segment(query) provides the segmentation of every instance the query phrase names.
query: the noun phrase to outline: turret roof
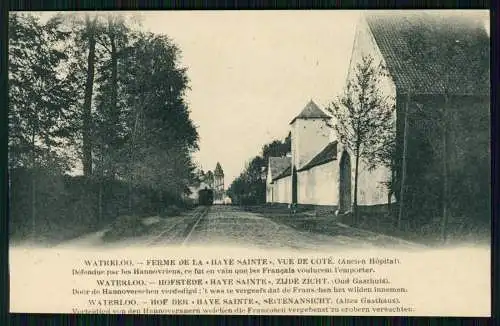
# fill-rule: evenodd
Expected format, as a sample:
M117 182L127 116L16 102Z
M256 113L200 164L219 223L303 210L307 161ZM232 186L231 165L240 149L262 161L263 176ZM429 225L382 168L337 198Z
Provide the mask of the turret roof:
M309 102L304 108L299 115L296 116L290 123L290 125L294 123L296 119L311 119L320 118L324 119L326 118L330 118L327 114L322 111L311 99Z
M219 162L217 162L216 167L214 171L214 175L217 176L222 176L224 175L223 171Z

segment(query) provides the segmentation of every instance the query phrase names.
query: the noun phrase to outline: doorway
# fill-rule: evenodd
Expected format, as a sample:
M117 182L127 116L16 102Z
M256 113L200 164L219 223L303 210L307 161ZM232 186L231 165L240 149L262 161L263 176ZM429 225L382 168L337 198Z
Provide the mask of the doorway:
M339 212L343 213L347 212L351 210L351 165L350 158L349 154L345 151L343 151L340 162L340 168L339 166L340 171L339 176Z

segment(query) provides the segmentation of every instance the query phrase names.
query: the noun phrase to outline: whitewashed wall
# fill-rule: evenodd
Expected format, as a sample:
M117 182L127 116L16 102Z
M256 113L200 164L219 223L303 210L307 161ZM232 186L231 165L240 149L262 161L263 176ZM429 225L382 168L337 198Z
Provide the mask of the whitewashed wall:
M360 172L358 178L358 205L370 205L387 204L388 200L388 191L383 182L388 181L390 177L390 170L383 167L380 167L371 172L366 168L366 164L360 159ZM354 188L354 181L353 179L352 187ZM354 165L352 165L353 171L354 169Z
M272 203L273 201L273 193L272 195L273 189L273 184L267 184L266 187L266 203Z
M302 204L325 205L338 205L338 174L339 174L337 161L332 161L305 171L298 172L298 203Z
M266 203L271 203L273 202L273 198L272 193L274 186L272 183L272 178L270 165L268 162L268 170L266 178Z
M379 167L372 171L369 171L365 163L360 159L359 163L358 186L358 205L369 206L374 205L387 204L388 198L388 191L383 183L390 179L390 170L384 167ZM337 165L337 199L338 197L340 174L340 158L344 149L350 154L351 168L351 200L354 201L355 177L355 156L340 143L337 148L339 149L337 154L338 160L334 161Z
M339 165L344 146L339 143L338 148L337 160L316 167L310 170L299 172L297 181L298 203L303 204L328 205L337 205L339 193ZM292 145L292 164L299 169L307 163L334 139L340 139L326 124L322 119L298 119L291 125ZM389 181L390 176L390 170L382 166L372 171L368 171L364 162L360 160L358 180L358 205L369 205L386 204L388 192L383 182ZM364 55L371 55L374 59L374 63L386 64L365 20L362 16L357 27L348 76L348 80L355 71L355 67L361 60ZM281 203L291 203L291 176L274 181L272 185L273 201ZM396 92L395 85L391 77L382 77L379 85L381 94L389 99L394 104ZM351 164L351 199L354 200L355 162L355 157L349 152Z
M279 203L290 203L291 201L291 176L287 176L289 177L282 178L274 181L273 185L274 185L273 193L274 197L274 202Z
M368 205L387 204L388 191L382 183L390 179L390 170L384 167L379 167L373 171L368 171L364 162L360 160L358 180L358 205ZM356 65L361 62L363 56L370 55L374 60L375 64L381 63L385 66L386 64L366 21L362 16L358 22L347 81L355 73ZM388 98L390 105L394 105L396 97L396 87L391 76L381 77L379 84L380 94ZM351 171L352 179L351 186L352 194L351 198L354 199L355 157L349 152L351 160ZM338 155L339 159L344 148L340 144ZM395 113L393 118L396 119Z
M386 63L379 49L366 21L362 15L357 25L355 40L354 41L352 54L350 62L350 66L348 71L347 80L351 79L356 69L356 65L360 63L363 56L369 55L374 59L374 63L377 64L381 63L386 67ZM381 78L379 86L382 94L395 100L396 91L396 87L391 76L388 75Z
M330 143L331 128L327 126L325 121L322 119L296 119L291 128L292 138L292 162L298 170L305 165Z

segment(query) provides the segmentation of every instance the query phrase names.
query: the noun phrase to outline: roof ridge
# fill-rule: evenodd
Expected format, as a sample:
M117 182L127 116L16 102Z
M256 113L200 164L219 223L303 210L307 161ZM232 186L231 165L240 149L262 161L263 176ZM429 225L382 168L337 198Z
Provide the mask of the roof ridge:
M404 91L410 88L417 94L442 94L447 88L450 93L457 95L488 95L490 90L489 79L489 53L490 39L481 19L473 15L461 14L450 14L442 17L430 12L410 13L406 12L390 14L391 13L364 13L368 27L389 69L398 90ZM455 80L451 83L447 83L444 76L448 71ZM446 59L453 54L453 64ZM419 40L417 45L412 43L411 39Z
M302 110L289 124L293 124L297 119L305 119L326 118L330 118L311 98L310 100Z
M272 180L273 180L281 175L284 171L291 166L291 158L289 157L277 157L273 156L275 157L269 157L269 166Z
M272 178L272 181L278 180L291 175L291 165L286 168L280 173L276 176L277 177Z
M297 170L299 171L303 171L308 170L316 166L324 164L336 159L337 156L336 149L338 142L339 141L335 140L330 142L300 169ZM335 148L334 155L335 156L322 158L322 156L324 156L328 154L329 150L333 150L333 148L329 148L335 145Z

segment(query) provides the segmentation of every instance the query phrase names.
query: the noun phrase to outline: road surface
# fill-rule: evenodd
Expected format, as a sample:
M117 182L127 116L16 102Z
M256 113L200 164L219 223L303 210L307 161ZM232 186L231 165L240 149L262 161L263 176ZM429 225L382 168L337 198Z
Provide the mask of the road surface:
M147 233L137 236L121 239L107 240L103 237L104 231L94 233L65 243L65 245L84 245L115 246L120 247L127 244L127 246L144 245L150 246L181 245L185 246L230 245L248 248L269 249L299 249L315 250L341 248L374 248L378 247L407 249L424 247L423 246L400 239L350 227L334 222L328 224L328 231L319 233L295 228L286 223L279 222L259 214L245 211L235 206L217 206L199 207L189 213L182 216L162 219L156 218L148 218L143 220L144 224L149 226Z

